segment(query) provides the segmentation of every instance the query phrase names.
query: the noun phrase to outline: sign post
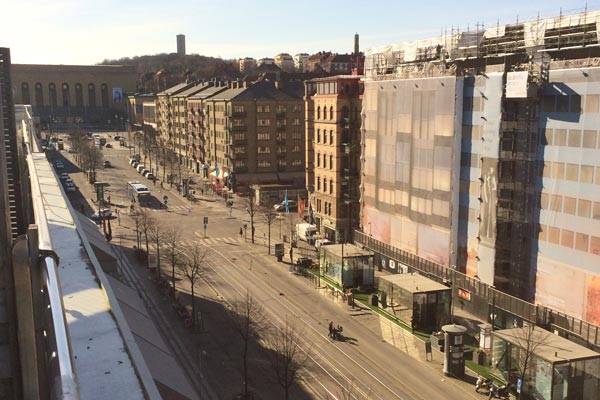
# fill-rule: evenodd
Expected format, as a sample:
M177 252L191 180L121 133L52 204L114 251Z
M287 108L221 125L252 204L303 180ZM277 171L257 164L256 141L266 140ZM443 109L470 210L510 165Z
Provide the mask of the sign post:
M204 224L204 236L206 239L207 235L206 233L208 222L208 217L205 216L203 220Z

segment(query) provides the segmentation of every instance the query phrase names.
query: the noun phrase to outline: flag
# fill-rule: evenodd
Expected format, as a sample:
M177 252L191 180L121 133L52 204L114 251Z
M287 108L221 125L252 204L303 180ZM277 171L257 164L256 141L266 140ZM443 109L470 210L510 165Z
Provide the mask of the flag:
M286 214L289 214L289 209L288 198L288 194L287 190L286 190L284 202L285 202L285 208Z
M298 197L298 217L301 221L303 219L304 215L305 205L302 198L299 195Z
M217 179L219 179L220 169L219 171L218 163L215 163L215 175Z
M316 219L315 221L312 205L313 204L309 203L309 222L314 225L315 223L316 225Z

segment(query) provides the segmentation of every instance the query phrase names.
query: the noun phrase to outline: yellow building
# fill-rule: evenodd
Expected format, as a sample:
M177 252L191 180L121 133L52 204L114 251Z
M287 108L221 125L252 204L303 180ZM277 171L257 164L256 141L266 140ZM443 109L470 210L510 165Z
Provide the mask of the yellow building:
M306 132L306 177L313 217L323 237L335 242L344 242L350 239L351 231L359 226L360 142L361 111L363 86L359 76L342 75L330 77L313 79L305 82Z

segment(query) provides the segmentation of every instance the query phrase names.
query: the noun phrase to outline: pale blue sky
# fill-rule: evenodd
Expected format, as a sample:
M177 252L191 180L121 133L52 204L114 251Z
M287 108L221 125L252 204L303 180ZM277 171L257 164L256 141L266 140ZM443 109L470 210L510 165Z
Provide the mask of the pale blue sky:
M0 25L0 47L11 47L12 63L61 64L93 64L108 58L176 52L176 33L186 34L186 52L229 59L245 57L272 57L281 52L293 54L301 52L313 53L323 49L343 53L352 52L354 32L360 34L361 49L437 36L445 29L473 27L478 23L492 25L530 19L559 15L561 8L570 12L583 12L586 1L558 0L443 1L421 0L406 1L304 0L289 1L239 0L159 0L3 0L0 4L0 13L3 19ZM588 10L600 10L600 0L587 1Z

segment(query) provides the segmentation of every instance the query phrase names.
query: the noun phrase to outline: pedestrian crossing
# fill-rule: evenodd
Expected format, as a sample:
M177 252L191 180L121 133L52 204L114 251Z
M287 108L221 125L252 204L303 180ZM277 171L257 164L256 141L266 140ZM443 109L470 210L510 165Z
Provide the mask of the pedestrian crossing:
M168 208L163 208L159 209L155 208L150 209L154 212L163 212L167 211L183 213L188 213L191 211L191 207L183 205L183 206L172 205L168 205Z
M182 241L184 245L189 246L199 243L203 245L208 246L225 245L223 244L232 245L238 245L244 242L244 239L238 236L224 237L204 237L202 232L195 232L195 234L198 238L193 240L191 239L186 239Z

